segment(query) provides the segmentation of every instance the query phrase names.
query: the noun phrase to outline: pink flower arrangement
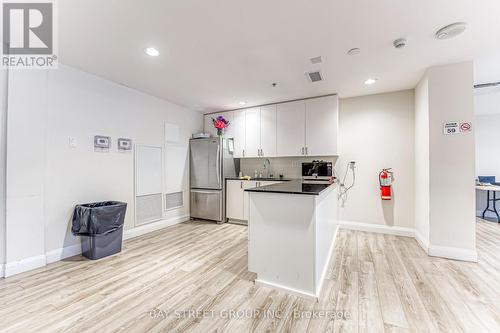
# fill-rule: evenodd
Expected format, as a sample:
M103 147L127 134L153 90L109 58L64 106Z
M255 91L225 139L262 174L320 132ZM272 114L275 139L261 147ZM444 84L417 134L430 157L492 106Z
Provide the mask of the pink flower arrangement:
M217 130L217 133L219 136L222 135L222 131L229 126L230 123L222 116L218 116L217 118L212 118L212 121L214 126Z

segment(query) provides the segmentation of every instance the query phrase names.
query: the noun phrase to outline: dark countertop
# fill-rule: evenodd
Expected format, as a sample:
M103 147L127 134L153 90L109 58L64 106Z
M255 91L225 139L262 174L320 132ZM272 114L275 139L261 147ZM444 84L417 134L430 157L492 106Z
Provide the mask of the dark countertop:
M270 185L247 189L244 190L250 192L273 193L293 194L314 195L318 195L322 193L332 186L338 183L330 183L322 181L311 181L295 180L291 180L284 183Z
M266 177L258 178L251 178L250 180L244 179L242 179L238 177L227 177L224 179L228 180L232 180L251 181L291 181L295 179L287 178L276 178L278 177L270 178L264 178Z

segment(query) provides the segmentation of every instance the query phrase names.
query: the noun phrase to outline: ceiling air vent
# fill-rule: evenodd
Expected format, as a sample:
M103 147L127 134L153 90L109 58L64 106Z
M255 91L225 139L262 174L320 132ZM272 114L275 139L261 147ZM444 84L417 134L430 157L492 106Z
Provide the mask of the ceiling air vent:
M311 81L311 82L315 82L322 81L323 79L321 73L318 71L314 71L316 72L311 72L307 73L308 76Z
M310 62L313 64L317 64L322 62L322 60L321 56L316 57L310 58Z

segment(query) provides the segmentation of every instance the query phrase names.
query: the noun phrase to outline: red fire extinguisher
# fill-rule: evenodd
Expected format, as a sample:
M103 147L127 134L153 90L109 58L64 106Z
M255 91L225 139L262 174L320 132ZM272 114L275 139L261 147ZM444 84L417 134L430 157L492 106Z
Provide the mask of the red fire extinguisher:
M393 174L390 170L392 169L390 168L386 169L383 169L379 174L379 180L381 192L381 196L382 200L391 200L392 198L392 192L391 188L393 180Z

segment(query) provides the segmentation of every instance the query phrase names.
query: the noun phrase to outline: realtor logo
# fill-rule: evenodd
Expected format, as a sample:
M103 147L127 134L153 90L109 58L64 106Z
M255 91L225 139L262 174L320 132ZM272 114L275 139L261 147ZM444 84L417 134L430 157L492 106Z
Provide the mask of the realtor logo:
M30 2L4 1L2 5L2 67L17 68L55 68L57 58L54 54L54 4L51 0L34 2Z

